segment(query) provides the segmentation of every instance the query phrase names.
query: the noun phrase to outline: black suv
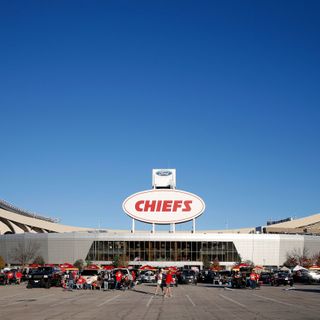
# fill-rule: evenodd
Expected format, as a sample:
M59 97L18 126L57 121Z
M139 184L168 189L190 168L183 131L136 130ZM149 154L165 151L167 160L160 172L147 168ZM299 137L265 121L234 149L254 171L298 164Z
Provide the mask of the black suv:
M271 276L271 281L270 279L271 286L288 285L293 286L293 277L291 273L287 272L280 271L275 273Z
M187 269L183 270L179 276L178 281L180 284L193 284L197 285L197 276L195 271L194 270L190 270Z
M40 287L48 288L48 289L52 286L59 286L61 285L61 281L62 275L60 270L56 268L52 267L39 267L28 275L27 279L28 281L27 288Z

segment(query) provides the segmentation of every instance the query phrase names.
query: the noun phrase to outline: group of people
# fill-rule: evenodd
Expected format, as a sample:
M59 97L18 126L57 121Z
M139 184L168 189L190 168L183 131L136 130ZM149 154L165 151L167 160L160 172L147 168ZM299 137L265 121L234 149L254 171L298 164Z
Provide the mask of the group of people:
M118 290L123 289L129 289L135 287L136 275L134 270L130 274L126 274L120 271L122 270L116 270L118 271L114 274L109 271L106 271L94 276L86 277L81 275L76 272L67 272L63 275L62 280L62 287L67 290L71 290L75 289L79 290L84 289L88 289L90 290L97 289L105 291L112 289Z
M1 273L0 279L0 283L4 285L15 284L20 284L22 280L23 274L21 270L19 269L16 269L12 270L3 270Z
M253 269L250 273L249 278L248 280L247 278L247 273L243 272L244 273L238 272L240 271L235 272L232 278L232 287L243 288L247 287L248 285L251 289L255 289L259 287L260 287L259 282L260 278L260 274L255 272Z

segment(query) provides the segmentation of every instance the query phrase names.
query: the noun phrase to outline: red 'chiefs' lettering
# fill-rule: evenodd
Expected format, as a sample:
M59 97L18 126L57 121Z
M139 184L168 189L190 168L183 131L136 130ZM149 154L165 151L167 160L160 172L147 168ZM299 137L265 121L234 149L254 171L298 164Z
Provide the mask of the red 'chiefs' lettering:
M177 211L187 212L191 211L191 205L193 201L191 200L140 200L135 203L135 210L139 212L179 212Z

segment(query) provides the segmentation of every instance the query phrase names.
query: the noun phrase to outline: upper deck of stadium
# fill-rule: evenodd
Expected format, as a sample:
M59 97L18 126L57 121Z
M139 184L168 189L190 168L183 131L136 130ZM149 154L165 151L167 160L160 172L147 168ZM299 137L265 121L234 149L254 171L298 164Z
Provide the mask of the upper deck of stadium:
M0 200L0 234L14 234L27 232L36 233L60 233L78 231L89 231L94 229L60 224L58 219L48 217L19 208L3 200ZM320 214L315 214L303 218L277 223L263 227L261 229L263 233L288 234L307 234L320 235ZM237 234L244 233L255 233L257 229L254 227L247 227L249 228L234 229L201 231L208 233L233 233Z

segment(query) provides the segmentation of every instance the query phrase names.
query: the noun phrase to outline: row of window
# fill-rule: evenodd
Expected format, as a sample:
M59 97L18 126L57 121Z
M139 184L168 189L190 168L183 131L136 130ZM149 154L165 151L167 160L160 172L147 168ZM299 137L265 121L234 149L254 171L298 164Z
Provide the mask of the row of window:
M93 261L113 261L116 255L123 255L128 257L130 261L202 261L205 259L212 261L217 258L219 261L230 262L237 261L239 260L239 256L233 242L202 242L180 241L94 241L90 249L86 259Z

